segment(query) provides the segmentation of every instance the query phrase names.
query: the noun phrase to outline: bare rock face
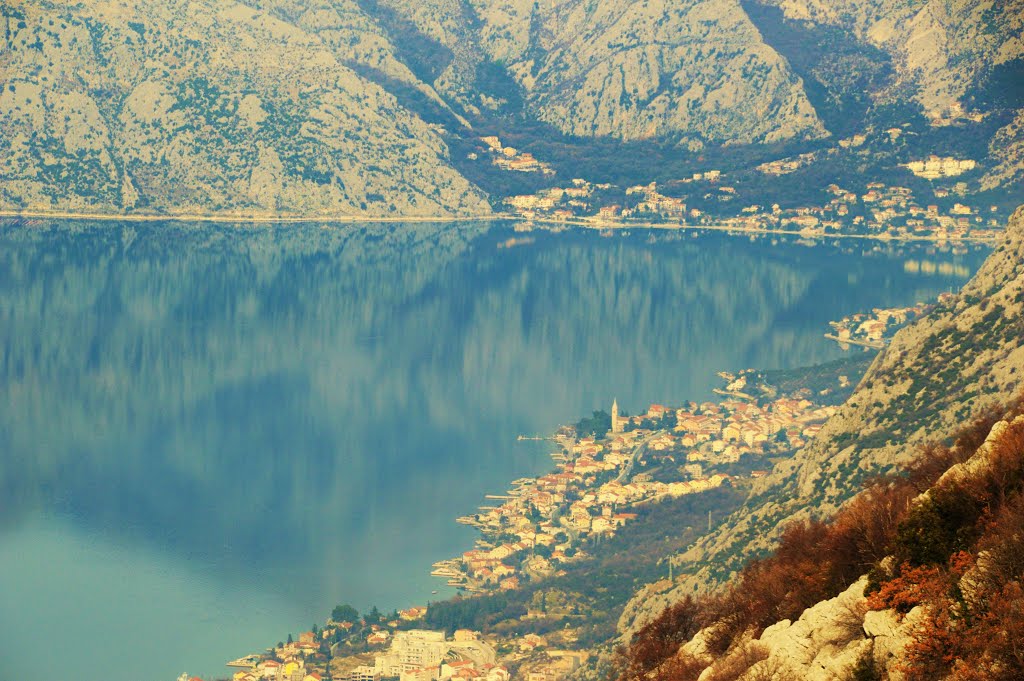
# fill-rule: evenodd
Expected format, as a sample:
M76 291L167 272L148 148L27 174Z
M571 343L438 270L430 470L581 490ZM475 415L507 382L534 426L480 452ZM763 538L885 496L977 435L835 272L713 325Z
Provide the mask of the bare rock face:
M538 3L528 0L476 0L473 4L483 24L480 41L495 59L508 65L527 93L528 101L540 117L568 134L636 139L676 134L695 141L768 142L825 135L824 129L787 63L761 40L760 35L736 0L691 0L638 3L572 0Z
M208 0L147 0L131 3L112 0L68 6L49 2L11 2L2 9L4 67L8 74L0 100L0 161L7 170L0 186L0 206L102 212L230 213L238 211L277 215L458 215L490 212L483 194L449 166L445 144L426 123L400 106L391 95L341 63L338 47L303 29L301 24L358 26L353 18L342 19L322 8L309 8L291 24L283 2L268 10L237 3ZM352 60L365 59L397 78L412 78L403 65L389 55L384 37L369 33L346 53Z
M713 588L732 577L757 550L771 548L786 522L831 514L860 489L862 481L913 457L915 445L948 437L986 403L1007 401L1020 394L1024 374L1024 206L1010 220L1006 238L954 300L901 331L876 360L853 395L807 447L757 482L747 505L725 521L718 530L699 541L682 557L689 569L668 588L664 583L642 589L627 607L620 621L620 631L629 635L684 595Z
M904 678L900 670L904 652L925 614L919 606L902 617L893 610L868 611L863 593L867 580L863 578L837 597L817 604L806 610L796 622L783 621L767 628L757 642L763 649L764 660L753 665L748 673L772 669L785 669L789 677L815 681L829 681L850 677L854 668L867 659L889 679L898 680Z
M1020 110L1012 121L997 132L990 145L990 154L995 163L981 180L982 189L992 189L1004 186L1011 186L1024 184L1024 110Z
M786 664L800 678L810 681L827 681L842 677L871 646L871 640L864 633L864 615L867 610L863 594L867 579L861 579L837 597L820 603L806 610L795 623L785 620L769 627L760 635L759 642L768 649L767 664Z
M896 90L910 95L936 116L961 105L968 88L983 69L1007 63L1024 55L1024 0L991 1L955 0L763 0L764 4L777 4L791 18L846 27L859 37L889 52L893 57L899 75Z

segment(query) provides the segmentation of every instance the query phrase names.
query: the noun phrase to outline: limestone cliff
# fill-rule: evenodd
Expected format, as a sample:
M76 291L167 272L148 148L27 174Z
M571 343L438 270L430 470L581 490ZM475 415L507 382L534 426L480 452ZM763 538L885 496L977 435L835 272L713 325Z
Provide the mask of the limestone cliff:
M898 74L897 90L909 93L937 118L960 106L971 106L964 98L971 86L988 70L1024 56L1024 42L1021 37L1024 26L1024 3L1019 0L975 2L968 0L762 0L782 7L787 16L823 24L835 24L849 29L859 37L893 54Z
M407 8L406 3L390 2L427 32L437 36L453 47L472 41L491 60L506 67L523 90L529 112L567 134L579 136L610 136L631 140L670 136L697 147L707 142L749 143L820 137L826 134L798 79L783 58L767 45L736 0L690 0L641 3L571 0L536 3L531 0L473 0L462 4L444 1L428 3L434 10L428 13ZM457 30L454 12L470 17L471 30ZM458 72L460 59L454 60L445 86L454 94L452 73Z
M619 628L629 634L685 595L723 583L758 552L768 549L779 536L780 527L790 520L829 515L859 490L864 479L889 471L912 457L918 444L944 438L986 403L1009 400L1020 392L1024 369L1024 206L1011 219L1006 238L955 299L899 333L888 348L882 352L847 403L828 421L816 439L792 459L781 463L755 486L745 506L681 557L686 571L671 584L663 582L641 591L626 608Z
M283 2L246 4L208 0L151 0L135 3L111 1L72 5L15 1L4 5L1 15L3 90L0 96L0 164L4 166L0 206L7 208L52 208L99 212L256 212L268 214L339 215L369 214L436 215L489 212L483 194L449 166L446 145L431 127L399 105L392 95L342 63L360 60L397 78L416 79L393 57L382 34L360 30L358 7L342 18L337 8L307 6L293 17ZM339 23L357 40L340 50L341 39L329 30Z

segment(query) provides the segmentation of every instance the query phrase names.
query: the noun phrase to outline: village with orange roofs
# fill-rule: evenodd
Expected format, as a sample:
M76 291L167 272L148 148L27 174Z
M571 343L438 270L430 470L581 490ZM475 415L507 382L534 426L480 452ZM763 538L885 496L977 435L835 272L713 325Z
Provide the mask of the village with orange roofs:
M651 404L640 414L628 415L613 398L608 412L599 411L577 423L563 426L549 437L519 436L524 440L551 441L554 468L543 476L515 479L506 493L485 495L485 504L457 521L479 531L474 547L455 557L435 563L431 573L459 591L463 603L474 597L509 593L565 575L568 567L595 557L605 543L658 502L708 492L720 487L748 485L814 437L853 384L841 365L816 383L801 381L779 388L776 377L755 369L720 374L719 400L689 401L678 407ZM585 664L590 652L578 645L570 628L546 636L527 631L481 631L444 626L445 619L427 615L442 602L383 613L376 609L361 615L348 605L336 607L325 625L226 664L236 670L230 681L510 681L560 681ZM836 334L824 334L845 345L881 346L903 325L928 312L934 305L924 304L853 314L829 325ZM551 591L531 602L521 620L578 611L572 602L558 602L558 591ZM184 674L177 681L204 681Z
M841 371L829 376L829 382L783 390L767 382L765 372L749 369L734 373L722 372L717 401L689 402L675 408L652 403L641 414L626 414L614 399L608 412L600 411L547 437L520 437L552 442L554 468L543 476L514 480L507 492L486 495L486 504L457 521L480 532L474 547L460 555L434 564L432 573L463 594L460 602L472 602L472 597L509 593L565 574L568 567L594 557L607 540L624 531L648 508L664 500L750 483L815 436L852 383ZM361 615L349 606L338 606L322 628L315 627L266 650L228 662L236 670L231 681L452 681L561 681L586 662L589 652L575 648L571 628L545 635L527 631L482 631L438 625L440 619L427 617L433 604L383 614L375 610ZM882 343L899 327L931 309L923 305L848 316L832 326L847 341L863 336ZM550 592L522 613L522 621L575 610L572 603L557 603L557 592ZM203 681L183 674L178 681Z

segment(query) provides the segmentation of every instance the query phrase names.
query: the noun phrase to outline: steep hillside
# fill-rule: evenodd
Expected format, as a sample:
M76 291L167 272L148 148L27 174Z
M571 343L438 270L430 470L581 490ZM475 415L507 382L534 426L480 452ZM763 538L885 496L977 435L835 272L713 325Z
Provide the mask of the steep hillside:
M531 0L475 0L465 3L435 2L430 13L406 7L407 3L388 3L409 16L422 30L443 39L453 48L468 41L478 44L488 62L504 65L522 90L528 113L567 134L581 137L610 136L627 140L668 137L699 147L707 141L745 143L821 137L825 132L800 83L783 59L762 41L756 29L736 0L688 0L673 2L633 3L568 1L535 3ZM469 32L452 30L455 15L469 19ZM451 78L445 87L455 94Z
M0 21L4 28L0 68L6 75L0 101L0 158L5 169L0 188L0 205L9 208L52 208L94 211L218 212L251 211L274 214L459 214L488 212L482 194L448 165L446 146L429 126L399 105L392 95L342 64L348 58L398 78L416 79L393 55L380 32L360 31L358 7L344 17L331 7L288 13L286 3L265 3L270 13L238 3L207 0L151 0L139 3L99 2L74 6L18 1L4 5ZM354 34L361 38L343 50L338 45ZM312 25L323 37L302 29ZM340 23L341 35L329 30Z
M562 176L627 185L671 181L711 168L750 173L762 162L821 150L840 138L865 133L857 171L904 182L903 164L935 153L979 161L966 190L996 192L1024 178L1021 0L1004 3L927 0L674 0L631 4L603 0L254 0L111 0L74 4L13 0L0 7L0 122L6 134L0 141L0 207L105 212L234 212L299 215L417 215L482 214L508 196L549 186L550 178L498 170L479 160L479 137L492 134L550 164ZM833 159L816 174L842 184L847 170ZM900 151L894 148L882 131L898 127Z
M849 29L855 36L889 52L893 57L898 76L897 87L909 92L932 118L941 118L962 105L972 85L993 68L1020 58L1024 52L1021 32L1024 27L1024 3L1019 0L974 2L967 0L842 0L827 2L820 0L765 0L783 8L787 16L826 25L837 25Z
M528 94L528 101L541 118L570 134L584 136L611 135L629 140L674 134L697 143L710 140L746 143L821 136L825 132L800 85L783 59L764 43L736 0L636 3L568 1L539 5L528 0L503 0L475 4L484 23L483 41L496 60L507 63Z
M987 151L993 160L982 181L982 187L1009 186L1024 174L1024 155L1021 151L1021 117L1024 113L1024 6L1022 0L972 2L964 0L842 0L827 2L820 0L757 0L757 4L781 7L786 17L815 31L835 28L888 55L894 76L883 86L868 89L875 102L904 109L908 102L916 104L934 126L970 127L984 121L1002 129L990 138Z
M641 631L620 658L619 680L679 681L753 679L830 681L834 679L930 681L1014 681L1024 676L1024 659L1019 646L1024 630L1024 423L1024 404L1018 401L977 419L958 432L953 446L933 445L920 451L904 474L876 480L830 522L791 523L773 556L749 564L723 594L682 600Z
M794 458L780 463L770 475L758 482L744 508L681 556L687 572L671 584L659 583L638 594L621 618L620 627L625 632L635 631L663 609L687 595L721 584L739 571L750 558L767 550L778 538L781 526L792 520L832 514L872 476L891 472L914 456L917 444L949 437L956 428L989 402L1010 400L1021 390L1024 367L1024 207L1012 217L1006 240L991 256L976 276L953 301L900 332L872 366L849 401L824 427L817 438Z

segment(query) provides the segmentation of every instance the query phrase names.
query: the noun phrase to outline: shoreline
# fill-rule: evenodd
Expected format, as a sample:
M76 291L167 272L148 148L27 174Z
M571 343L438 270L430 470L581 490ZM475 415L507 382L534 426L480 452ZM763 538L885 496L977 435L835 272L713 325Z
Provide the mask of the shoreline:
M885 242L956 244L990 244L998 241L1001 235L944 237L920 235L856 234L842 233L830 234L792 230L756 228L717 224L696 224L613 221L600 221L583 219L561 220L537 217L531 218L505 213L498 213L464 216L364 216L360 215L280 216L253 214L228 215L216 214L128 214L0 209L0 219L37 219L105 222L194 222L232 224L289 224L320 223L341 225L414 223L425 224L452 222L493 222L504 221L551 226L576 227L598 231L635 229L673 231L711 231L733 233L738 235L791 236L815 240L840 239L852 239Z
M412 216L402 217L346 215L277 216L258 214L241 214L237 215L217 214L128 214L27 210L21 211L5 209L0 209L0 219L9 218L113 222L199 222L222 223L273 224L325 223L342 224L383 223L399 223L403 222L424 223L488 221L509 218L501 214L494 214L463 216Z
M595 230L640 229L675 231L683 231L706 230L742 234L795 236L815 240L838 239L855 239L888 242L927 242L953 244L958 243L976 243L983 244L997 242L1001 234L990 236L942 237L919 235L892 236L887 234L855 234L843 233L831 234L791 230L755 228L715 224L711 225L696 225L676 223L630 222L621 221L559 220L547 218L518 218L519 221L551 225L576 226Z

